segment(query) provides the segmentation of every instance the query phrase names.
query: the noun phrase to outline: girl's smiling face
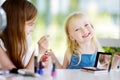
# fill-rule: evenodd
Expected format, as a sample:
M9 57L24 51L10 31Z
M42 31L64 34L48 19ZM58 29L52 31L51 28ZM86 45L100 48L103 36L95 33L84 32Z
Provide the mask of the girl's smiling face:
M72 18L69 23L69 30L70 38L71 40L75 40L79 43L84 43L82 42L90 41L93 36L93 31L94 33L93 29L92 24L91 26L89 19L88 21L87 17L83 16L80 17L79 15L78 17Z

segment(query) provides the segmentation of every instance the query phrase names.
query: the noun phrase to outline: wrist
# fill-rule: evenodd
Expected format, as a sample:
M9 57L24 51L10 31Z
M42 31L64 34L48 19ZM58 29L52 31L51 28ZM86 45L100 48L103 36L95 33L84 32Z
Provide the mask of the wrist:
M39 45L38 48L39 46L39 53L42 54L46 52L47 50L43 48Z

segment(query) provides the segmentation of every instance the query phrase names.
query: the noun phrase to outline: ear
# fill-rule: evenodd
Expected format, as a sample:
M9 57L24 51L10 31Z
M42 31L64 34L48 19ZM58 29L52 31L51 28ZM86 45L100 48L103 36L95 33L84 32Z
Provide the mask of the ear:
M70 40L74 41L74 39L70 34L69 38L70 36Z

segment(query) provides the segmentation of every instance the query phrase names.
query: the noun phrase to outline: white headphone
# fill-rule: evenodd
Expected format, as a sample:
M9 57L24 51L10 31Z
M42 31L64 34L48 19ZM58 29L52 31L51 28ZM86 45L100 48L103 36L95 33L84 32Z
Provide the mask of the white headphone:
M6 18L6 14L4 10L0 7L0 34L6 27L7 22Z

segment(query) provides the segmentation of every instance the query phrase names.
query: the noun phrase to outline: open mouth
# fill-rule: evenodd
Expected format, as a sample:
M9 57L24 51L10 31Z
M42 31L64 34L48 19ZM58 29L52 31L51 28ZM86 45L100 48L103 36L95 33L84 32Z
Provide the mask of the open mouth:
M83 35L82 38L86 38L90 35L90 31L89 33Z

